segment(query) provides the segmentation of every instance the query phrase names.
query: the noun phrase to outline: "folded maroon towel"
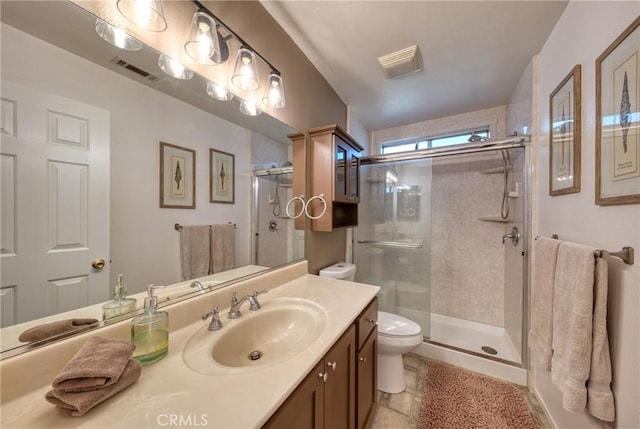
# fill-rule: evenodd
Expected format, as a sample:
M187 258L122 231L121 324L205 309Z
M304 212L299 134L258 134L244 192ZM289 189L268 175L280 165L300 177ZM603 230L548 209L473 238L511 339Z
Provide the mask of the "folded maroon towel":
M57 390L61 390L69 393L90 391L107 387L117 382L128 364L135 348L131 342L127 341L97 337L89 338L52 382L52 387Z
M112 384L107 387L84 392L72 393L54 389L46 393L45 398L47 401L57 406L62 413L72 416L81 416L95 406L134 383L139 377L141 373L141 365L136 360L130 359L123 372L116 383Z
M18 339L22 342L35 342L77 329L82 326L89 325L99 321L96 319L87 319L77 318L75 319L69 319L36 326L21 333Z

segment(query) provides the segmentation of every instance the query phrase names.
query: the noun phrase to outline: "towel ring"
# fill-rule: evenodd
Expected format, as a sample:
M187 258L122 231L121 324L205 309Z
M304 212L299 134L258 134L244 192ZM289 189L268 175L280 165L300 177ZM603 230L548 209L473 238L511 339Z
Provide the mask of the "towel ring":
M303 215L305 212L306 205L303 194L300 196L294 197L289 200L286 206L285 212L289 218L296 219ZM302 208L299 214L295 215L295 202L297 200L301 201L302 207ZM294 215L291 214L289 209L292 202L294 203L293 205L294 209Z
M327 204L325 199L324 198L324 194L320 194L312 197L306 202L304 210L308 218L314 220L321 218L325 213L327 209ZM315 199L316 199L320 200L323 204L323 209L320 215L316 216L315 217L310 215L308 209L310 205L310 203Z

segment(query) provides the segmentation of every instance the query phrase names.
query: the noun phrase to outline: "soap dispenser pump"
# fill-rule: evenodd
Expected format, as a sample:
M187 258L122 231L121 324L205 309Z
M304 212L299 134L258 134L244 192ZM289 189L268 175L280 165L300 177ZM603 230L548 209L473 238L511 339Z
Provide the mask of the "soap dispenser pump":
M119 273L117 280L117 284L114 289L114 299L106 303L102 306L103 312L103 320L105 320L120 316L127 313L135 311L137 302L136 299L130 298L126 298L127 294L127 289L124 283L124 275Z
M166 287L160 286L148 285L148 295L144 301L144 313L131 321L131 341L135 346L135 350L132 357L137 360L143 365L152 364L163 358L168 353L168 338L169 334L168 317L168 313L164 311L157 311L157 298L154 294L155 289Z

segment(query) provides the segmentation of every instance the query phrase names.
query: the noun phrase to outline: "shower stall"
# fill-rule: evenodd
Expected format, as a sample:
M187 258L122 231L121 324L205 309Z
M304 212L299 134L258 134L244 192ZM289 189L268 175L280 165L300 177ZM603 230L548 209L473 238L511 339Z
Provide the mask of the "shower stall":
M295 230L293 220L286 213L287 202L292 198L293 166L285 164L281 167L253 171L252 190L252 217L253 221L252 230L252 252L251 256L252 264L267 267L275 267L304 257L304 231Z
M528 225L527 138L518 137L510 140L476 142L455 146L389 155L376 155L363 158L361 162L361 202L358 228L354 228L354 261L357 267L356 281L380 286L379 309L402 315L420 324L426 343L517 366L525 362L526 304L526 240Z

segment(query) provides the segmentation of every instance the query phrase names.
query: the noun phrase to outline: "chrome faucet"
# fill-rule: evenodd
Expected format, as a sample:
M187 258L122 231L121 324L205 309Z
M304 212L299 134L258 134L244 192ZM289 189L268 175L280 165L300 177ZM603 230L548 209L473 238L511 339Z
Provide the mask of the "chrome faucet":
M215 331L220 329L224 326L223 325L219 317L219 312L218 307L214 307L210 312L206 314L201 316L202 320L206 320L210 315L212 318L212 320L208 328L209 331Z
M190 286L192 288L198 288L198 290L202 293L204 293L206 290L205 286L199 281L193 281Z
M250 311L254 311L259 310L261 306L257 299L258 295L263 294L269 291L265 289L261 291L256 291L252 294L245 296L238 301L236 294L238 293L234 290L231 301L231 306L228 315L229 319L236 319L241 317L240 307L245 301L249 301L250 305L249 307Z
M511 239L513 246L517 246L521 237L517 227L513 227L511 233L509 234L504 234L502 237L502 244L504 244L507 238Z

